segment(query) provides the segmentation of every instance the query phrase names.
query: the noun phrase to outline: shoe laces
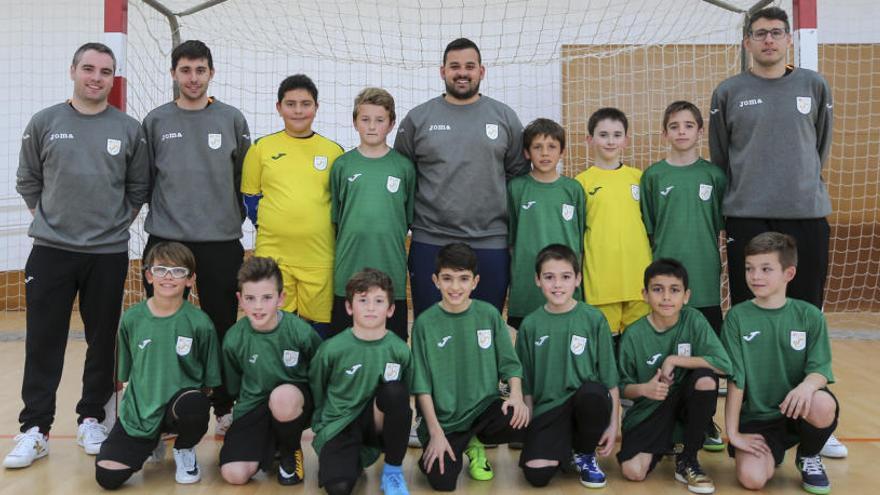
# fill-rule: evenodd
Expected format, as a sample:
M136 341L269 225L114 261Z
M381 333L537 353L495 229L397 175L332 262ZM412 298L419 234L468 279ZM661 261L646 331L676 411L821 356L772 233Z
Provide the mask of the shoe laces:
M398 491L403 489L405 485L404 477L402 472L393 472L389 473L383 473L384 491L390 491L394 493Z
M595 454L583 453L574 453L574 462L577 467L581 470L599 471L599 467L596 458Z
M829 446L836 447L842 446L842 443L832 434L825 443Z
M694 477L703 477L707 475L696 458L692 458L690 459L681 459L679 462L683 465L683 469L690 472Z
M808 475L819 475L823 474L825 470L822 462L820 456L816 455L818 456L804 457L801 459L802 465L801 469Z
M80 426L82 430L84 441L90 443L97 443L102 442L106 437L106 429L103 424L100 423L95 420L85 420Z
M37 429L33 429L26 432L18 434L14 438L16 445L13 449L10 455L15 456L21 456L34 451L37 444L42 440L43 435Z

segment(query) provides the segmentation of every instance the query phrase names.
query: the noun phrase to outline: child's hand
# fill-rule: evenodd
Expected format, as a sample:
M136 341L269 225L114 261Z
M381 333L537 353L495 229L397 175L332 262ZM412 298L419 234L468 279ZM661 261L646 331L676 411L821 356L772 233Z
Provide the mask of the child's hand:
M599 448L597 452L600 456L607 456L612 453L616 439L618 426L616 422L611 422L602 435L598 443Z
M665 400L669 391L669 385L663 381L662 369L658 369L653 378L648 382L642 384L643 389L643 393L642 395L650 399L660 401Z
M509 399L504 401L501 406L502 412L506 415L509 408L513 408L512 418L509 424L515 429L520 429L526 427L529 422L530 413L528 408L524 402L520 397L514 397L512 394Z
M456 461L455 455L445 435L432 435L428 443L422 456L423 465L427 473L430 473L435 461L439 461L439 471L441 475L445 472L444 462L445 458L444 454L448 454L452 461Z
M787 394L780 406L781 412L787 417L794 419L804 418L808 415L810 408L812 399L815 389L810 385L806 383L801 383Z
M671 355L665 358L660 369L661 373L661 381L669 385L673 384L674 380L674 371L676 367L675 361L677 356Z
M764 455L769 456L773 455L763 436L756 434L737 434L729 436L729 443L738 449L756 456L760 456Z

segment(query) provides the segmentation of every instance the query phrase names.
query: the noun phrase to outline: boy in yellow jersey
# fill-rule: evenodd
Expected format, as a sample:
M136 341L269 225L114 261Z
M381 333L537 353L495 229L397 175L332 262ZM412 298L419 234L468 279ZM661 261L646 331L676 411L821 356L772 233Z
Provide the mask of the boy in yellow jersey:
M248 216L257 229L255 255L275 259L282 270L287 297L283 308L309 321L323 338L328 332L333 300L332 278L335 243L335 236L330 217L330 171L334 161L344 152L340 145L312 131L312 126L318 107L316 86L308 76L297 74L287 78L279 85L276 109L284 121L284 130L259 138L249 150L245 158L241 188Z
M628 121L624 113L616 108L601 108L592 114L588 121L588 143L591 147L595 163L575 178L584 188L586 195L586 229L584 239L584 281L586 302L604 312L616 340L624 328L646 314L649 309L641 297L641 277L651 260L651 251L640 210L640 170L623 164L620 157L627 144Z

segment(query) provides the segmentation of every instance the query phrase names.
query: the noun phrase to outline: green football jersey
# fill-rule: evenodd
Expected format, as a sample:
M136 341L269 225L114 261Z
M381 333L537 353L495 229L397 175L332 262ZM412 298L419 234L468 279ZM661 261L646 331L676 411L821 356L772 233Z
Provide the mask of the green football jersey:
M362 155L356 148L337 158L331 171L331 218L337 229L334 275L334 295L345 296L345 288L350 276L366 267L382 270L393 279L395 300L406 300L406 280L407 272L405 243L409 226L412 222L416 177L414 166L407 158L392 149L382 158L369 158Z
M720 290L721 262L718 239L723 226L722 201L727 185L727 177L720 168L701 158L688 166L673 166L664 160L651 165L643 174L641 180L641 211L648 235L652 238L653 259L666 257L673 258L683 263L688 272L691 294L689 305L695 308L720 305Z
M310 369L310 382L313 386L313 396L315 403L312 425L315 436L312 444L318 455L326 443L341 432L362 413L365 407L371 407L379 385L386 382L403 381L409 386L412 381L412 355L406 343L390 331L381 339L373 341L360 340L350 328L323 343L317 353ZM378 458L379 450L374 448L362 448L361 461L363 467L369 466Z
M218 337L212 323L207 315L187 301L170 317L154 317L145 300L126 311L122 318L117 338L118 354L118 381L128 382L119 409L119 420L128 435L139 438L153 438L158 436L168 402L181 389L200 389L219 386L221 381Z
M818 373L824 376L830 384L834 382L831 365L831 352L825 317L819 309L807 302L789 298L781 309L763 309L749 301L738 304L729 311L722 327L721 337L732 362L731 378L744 393L743 403L740 415L740 423L775 419L782 416L779 406L790 391L802 382L809 373Z
M296 315L279 310L279 320L275 329L269 332L261 332L254 330L247 317L242 317L226 333L223 343L223 361L226 388L229 394L237 399L233 409L233 418L238 419L262 403L267 401L272 390L279 385L287 383L302 385L308 385L309 366L321 342L321 338L310 325Z
M617 387L619 379L611 333L607 322L600 310L579 301L572 310L561 314L550 313L542 306L525 318L517 335L516 350L523 367L523 394L533 396L534 418L564 403L586 382L598 382L610 389Z
M695 308L683 307L680 313L679 321L672 327L662 332L655 329L646 315L628 327L621 338L618 363L620 372L620 386L622 391L627 385L645 383L650 381L661 367L666 357L673 355L703 358L713 367L729 375L731 368L730 359L721 343L705 317ZM638 425L652 414L662 402L639 396L623 418L622 430L627 431ZM669 390L670 395L676 391L689 370L677 367L674 372L674 381Z
M568 246L582 259L586 203L583 188L574 180L564 176L551 183L543 183L536 180L529 174L512 179L508 185L509 243L512 248L510 289L508 304L508 315L515 317L524 317L545 303L545 299L540 289L535 283L535 261L538 254L547 245L556 243ZM579 286L574 297L578 300L584 300Z
M422 313L415 321L412 332L412 348L414 363L414 375L412 393L416 395L427 394L431 395L438 420L445 433L467 430L491 402L499 398L498 382L513 377L522 377L522 368L516 355L508 328L495 307L481 300L473 299L468 309L460 313L448 313L437 303ZM424 444L428 438L427 425L423 420L418 433Z

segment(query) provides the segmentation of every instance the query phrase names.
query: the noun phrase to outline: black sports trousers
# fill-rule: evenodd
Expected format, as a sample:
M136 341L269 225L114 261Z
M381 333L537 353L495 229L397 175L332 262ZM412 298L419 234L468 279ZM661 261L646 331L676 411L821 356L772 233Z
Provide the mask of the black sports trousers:
M199 299L199 306L209 317L214 325L221 345L226 332L237 320L238 306L236 295L237 287L237 275L243 261L244 251L239 240L207 242L175 241L150 234L143 252L144 261L151 248L161 242L179 242L192 250L196 263L196 283ZM215 389L211 399L215 415L219 417L231 412L233 400L222 385ZM143 278L144 289L148 297L152 296L152 286Z
M82 395L76 407L79 422L88 417L102 421L105 415L104 408L115 388L114 380L116 337L121 311L125 278L128 270L128 253L96 254L80 253L38 245L33 247L25 268L26 310L26 352L22 391L24 407L19 416L22 432L37 425L43 433L48 433L54 421L57 389L61 378L74 299L79 295L79 309L83 321L87 346L82 382Z
M797 241L798 262L796 275L787 288L787 296L807 301L821 309L824 301L824 290L828 268L830 228L827 219L823 218L792 220L744 218L726 218L726 225L729 284L732 305L754 297L746 284L745 273L745 247L751 239L764 232L773 231L791 235Z

